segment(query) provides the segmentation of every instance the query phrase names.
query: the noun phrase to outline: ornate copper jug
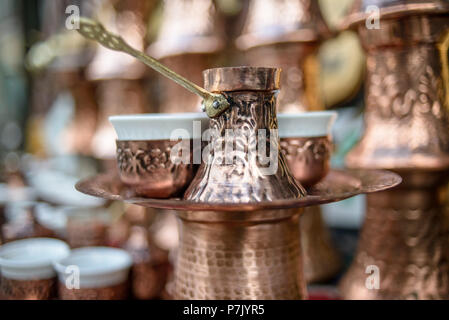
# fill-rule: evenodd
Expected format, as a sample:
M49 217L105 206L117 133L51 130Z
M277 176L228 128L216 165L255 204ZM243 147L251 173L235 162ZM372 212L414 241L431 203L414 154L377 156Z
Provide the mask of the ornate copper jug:
M444 199L442 189L446 185L449 166L449 81L448 58L449 32L449 1L365 1L356 1L354 8L345 23L345 27L356 27L368 56L367 65L365 133L361 141L347 157L347 166L354 168L382 168L394 170L402 175L403 183L395 189L367 197L367 210L357 253L353 263L339 285L345 299L449 299L449 248L448 227L442 204ZM370 27L370 14L367 10L371 4L380 16L379 29ZM379 286L367 283L370 270L375 270L379 277Z
M252 65L277 66L283 69L282 78L283 89L279 96L279 112L286 112L291 111L296 112L300 110L304 111L321 108L323 102L318 100L320 96L317 82L318 66L316 59L316 53L322 40L330 36L330 32L323 18L317 1L305 0L251 0L248 15L242 35L237 40L237 46L244 51L248 62Z

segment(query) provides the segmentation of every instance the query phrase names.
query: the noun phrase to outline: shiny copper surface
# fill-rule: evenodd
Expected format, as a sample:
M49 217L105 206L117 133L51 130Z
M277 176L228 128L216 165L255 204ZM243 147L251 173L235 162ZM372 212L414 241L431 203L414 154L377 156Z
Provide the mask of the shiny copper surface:
M210 129L216 131L218 136L214 136L211 142L213 151L208 162L202 162L194 179L184 194L184 199L199 202L223 202L234 203L268 201L283 199L304 197L306 191L295 181L288 168L284 157L279 148L278 136L271 134L270 129L277 129L275 89L279 86L279 69L243 67L239 68L224 68L205 70L205 87L210 91L223 93L232 106L218 117L210 120ZM276 154L271 161L277 161L277 167L273 173L265 174L262 171L272 164L263 165L258 157L249 155L249 143L256 143L257 147L274 145ZM224 161L224 154L215 153L215 149L217 145L225 146L228 142L226 136L226 130L233 130L236 134L234 144L243 148L241 154L233 158L231 164ZM267 130L264 137L258 136L259 130ZM237 134L240 130L246 130L247 136Z
M2 277L0 280L0 300L47 300L56 298L56 278L46 279L24 280L18 280Z
M155 245L152 239L147 225L132 225L129 236L123 247L131 254L133 261L133 265L131 269L131 286L133 298L144 300L158 298L161 294L166 284L169 268L168 253Z
M330 158L332 149L332 145L329 137L312 137L308 138L281 138L281 150L287 160L287 164L296 180L298 180L305 188L312 186L324 178L330 170Z
M181 218L180 231L181 239L175 272L175 299L306 299L305 284L301 269L301 248L299 240L299 212L295 210L284 210L282 220L268 220L251 223L245 220L230 222L223 215L224 221L220 223L205 223L196 219L190 220L185 217ZM272 215L276 215L278 211L274 211Z
M333 245L329 230L323 220L320 207L316 206L307 207L301 217L300 228L301 241L303 254L304 275L307 283L314 283L323 282L331 279L338 274L342 266L341 258L338 252Z
M178 164L173 163L170 158L171 151L173 146L179 143L178 141L160 140L155 141L117 141L117 160L120 178L124 183L133 187L137 194L149 197L160 198L167 198L177 194L188 186L192 179L194 174L194 168L193 164L186 164L182 163ZM190 145L192 141L185 141Z
M367 211L355 259L347 273L341 281L340 290L344 299L449 299L449 243L448 238L449 228L447 217L444 213L444 197L441 189L445 187L441 182L448 175L441 172L423 173L431 180L440 179L440 184L423 187L412 182L414 177L404 177L404 182L400 187L367 196ZM367 267L373 265L379 268L380 284L379 289L367 289L366 282L369 276L366 272Z
M80 181L76 186L77 190L86 194L111 200L122 201L159 209L166 209L190 211L182 214L201 216L203 220L207 217L212 221L220 220L220 213L209 212L206 214L193 212L193 210L206 211L227 211L228 218L251 217L257 220L259 216L266 216L259 210L267 210L297 208L328 203L342 200L359 194L376 192L392 188L400 183L401 179L398 175L391 172L378 170L331 170L327 176L318 184L307 190L307 196L300 198L294 198L282 200L241 203L213 203L182 200L178 198L164 199L155 199L138 197L133 189L123 184L115 173L97 176Z
M147 111L151 111L152 106L147 106L144 90L140 81L138 80L114 79L101 81L97 85L97 98L99 110L96 131L94 137L91 141L91 148L93 156L103 160L115 158L116 147L114 141L116 134L108 119L111 115L130 114L139 114Z
M182 76L199 85L203 83L202 71L213 66L213 61L224 46L221 24L214 2L209 0L164 0L162 19L156 41L150 45L147 52ZM179 88L180 87L168 79L160 78L159 110L166 113L177 112L197 112L201 110L201 100L196 96Z
M203 161L197 174L184 195L184 200L173 199L163 200L133 198L133 190L125 189L115 176L101 176L77 184L78 190L93 195L120 200L130 201L140 205L165 209L188 210L177 214L180 221L180 244L175 272L174 297L180 299L300 299L306 297L305 284L302 270L299 219L300 210L287 210L326 202L326 192L330 202L359 193L382 190L398 184L401 179L395 174L384 172L355 172L351 175L343 172L328 175L333 182L327 184L325 179L307 193L290 173L283 154L280 150L278 135L271 132L261 140L265 145L274 144L276 152L274 160L278 168L271 174L262 174L262 164L253 157L245 156L233 157L231 163L219 161L225 157L214 150L216 145L225 143L225 129L244 130L254 133L261 129L277 129L275 101L276 91L279 87L279 69L242 67L205 70L206 89L224 94L231 107L210 120L210 127L219 133L212 141L214 148L207 162ZM250 144L255 142L236 135L236 144L248 150Z
M301 219L301 240L303 248L304 270L307 283L323 281L328 279L335 275L339 270L341 266L341 262L337 252L333 247L331 243L329 233L323 221L319 207L307 207ZM307 138L281 138L281 150L285 155L289 168L296 179L307 188L313 186L324 178L328 173L330 169L330 160L332 145L330 137L311 137Z
M255 47L245 52L245 60L248 64L253 65L275 66L282 69L281 79L282 89L279 94L278 101L278 112L293 112L319 109L322 105L320 98L318 83L318 79L319 67L315 55L318 49L318 43L284 43Z
M320 42L331 34L322 16L318 1L310 0L251 0L249 10L244 29L236 43L238 48L245 51L245 59L248 64L282 68L282 90L279 96L279 106L278 110L284 112L313 110L321 108L323 104L318 83L319 77L319 64L315 56L317 52Z
M224 111L229 108L229 103L221 94L211 93L201 87L181 76L141 50L136 49L129 44L119 35L106 29L100 22L83 17L79 19L80 28L76 30L86 38L97 42L107 49L118 52L125 53L139 61L193 93L197 95L203 99L203 103L205 110L209 117L216 117Z
M412 5L412 1L398 1L396 3L407 4L395 20L384 17L381 22L381 30L367 29L362 22L358 29L364 46L368 53L366 103L366 131L361 141L347 157L348 166L358 168L384 168L397 171L403 176L404 182L400 187L374 195L369 195L367 199L367 217L362 230L358 251L353 263L341 283L342 297L349 299L447 299L449 295L447 257L448 248L447 224L443 209L441 188L446 184L449 166L449 156L448 109L449 105L448 72L449 19L447 14L440 16L441 10L435 7L436 1ZM368 290L364 283L369 275L363 274L369 264L379 267L380 281L380 290ZM432 14L427 10L413 10L421 6L433 9Z
M341 27L345 29L349 27L353 27L365 22L368 16L372 13L366 10L371 6L376 6L380 11L380 17L383 19L400 18L404 16L423 14L436 14L449 12L449 3L444 0L355 0L353 6L349 14L343 21Z
M324 38L330 36L330 32L321 14L318 1L312 0L251 0L249 10L245 26L241 36L237 39L237 45L240 49L245 50L258 46L277 43L294 42L294 43L320 41Z
M251 65L274 66L282 69L281 79L282 87L278 97L278 112L293 112L322 109L324 104L319 83L320 68L317 53L321 42L331 34L321 14L319 2L314 0L251 0L245 26L241 36L236 41L237 47L245 52L245 61ZM327 268L330 272L334 271L339 265L331 265L330 261L335 262L336 252L331 250L330 244L314 248L309 244L325 244L320 239L327 239L325 226L321 222L320 212L309 208L305 211L315 211L301 218L308 220L304 223L311 226L315 229L301 232L303 240L308 244L304 249L305 269L310 271L306 273L307 280L320 280L320 275L326 274L321 270ZM293 140L281 142L281 147L286 154L287 163L296 179L303 185L311 185L319 181L327 172L329 164L327 159L318 158L311 162L311 150L302 150L303 142ZM319 250L329 254L328 258L312 253ZM319 257L324 259L311 261ZM297 151L293 151L297 145ZM312 270L316 270L315 276Z
M64 300L126 300L129 296L129 283L127 282L122 283L115 285L107 287L97 288L88 288L72 289L68 289L65 284L58 281L58 291L59 299Z
M160 85L161 87L159 101L159 111L165 113L188 112L201 112L201 99L196 95L185 90L171 80L164 78L160 78ZM187 78L198 85L201 85L203 80L202 71L208 68L212 65L212 57L208 54L186 54L166 57L161 59L161 62L181 75Z
M161 26L156 41L149 47L149 53L158 59L187 54L208 54L215 53L222 49L224 45L223 39L220 28L220 21L213 1L209 0L164 0L164 3Z
M245 91L274 91L280 89L281 73L281 69L276 68L254 67L229 67L225 68L217 68L205 70L203 73L205 89L212 92L222 92Z

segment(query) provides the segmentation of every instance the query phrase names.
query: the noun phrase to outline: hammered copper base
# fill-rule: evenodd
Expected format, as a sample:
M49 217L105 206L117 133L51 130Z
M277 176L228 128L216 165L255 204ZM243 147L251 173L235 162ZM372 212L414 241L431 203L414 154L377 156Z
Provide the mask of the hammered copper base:
M237 221L226 221L228 213L221 213L224 221L215 223L207 223L182 219L180 225L180 244L175 272L175 299L212 299L239 300L258 299L262 300L275 299L306 299L305 281L302 270L299 219L299 210L285 210L286 218L279 220L270 220L257 222Z

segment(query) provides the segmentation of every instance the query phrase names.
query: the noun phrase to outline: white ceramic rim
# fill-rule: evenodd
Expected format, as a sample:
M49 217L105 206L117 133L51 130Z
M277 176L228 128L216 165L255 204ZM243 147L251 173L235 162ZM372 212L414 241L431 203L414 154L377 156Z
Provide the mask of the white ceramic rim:
M322 111L318 112L287 113L277 113L279 133L279 138L325 137L330 135L332 127L338 115L336 111Z
M159 114L145 114L123 115L119 115L108 117L115 130L119 141L148 141L177 139L178 134L174 134L176 129L180 129L187 133L189 137L185 136L181 138L188 139L186 138L197 139L202 138L200 133L209 127L209 119L205 113L161 113ZM193 129L193 121L201 121L201 132L196 132Z
M52 264L69 256L70 252L69 246L61 240L49 238L32 238L30 239L18 240L4 244L0 248L0 265L2 276L7 278L20 280L37 279L47 279L56 276ZM35 254L28 259L23 258L26 253L24 250L28 251L34 248L39 248L39 258ZM22 257L15 260L14 257Z
M83 247L85 248L74 249L69 256L53 264L58 274L59 280L64 283L67 277L70 276L67 272L69 266L79 266L80 287L85 288L97 288L115 285L124 282L128 276L128 272L133 263L131 255L126 250L110 247ZM103 259L107 265L99 264L98 261Z
M36 193L34 189L30 187L11 187L4 183L0 183L0 204L4 204L12 202L25 201L32 201L36 200Z

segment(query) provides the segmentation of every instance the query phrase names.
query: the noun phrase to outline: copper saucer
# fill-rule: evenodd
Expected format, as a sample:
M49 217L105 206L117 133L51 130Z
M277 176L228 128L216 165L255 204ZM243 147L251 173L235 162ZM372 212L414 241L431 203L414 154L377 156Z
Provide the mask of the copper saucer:
M383 170L331 170L324 180L308 190L307 196L297 199L289 199L277 201L268 201L249 203L213 203L186 201L178 198L162 199L155 199L138 197L131 188L121 183L119 177L115 174L104 174L83 180L77 183L75 187L79 191L86 194L110 200L123 201L143 206L161 209L166 209L186 211L214 211L241 212L280 209L298 208L324 204L343 200L361 194L382 191L397 186L402 180L400 176L392 172Z

